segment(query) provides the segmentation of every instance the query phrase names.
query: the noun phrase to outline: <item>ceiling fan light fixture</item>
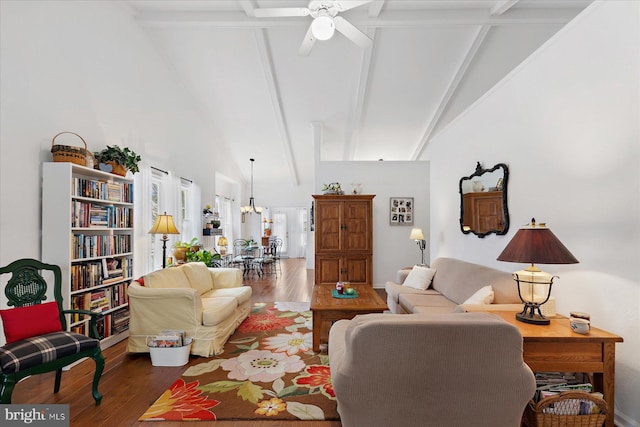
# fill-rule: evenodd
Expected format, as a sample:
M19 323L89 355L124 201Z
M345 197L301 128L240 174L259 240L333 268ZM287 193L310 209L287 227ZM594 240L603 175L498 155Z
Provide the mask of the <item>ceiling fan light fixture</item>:
M335 25L334 21L332 17L327 15L321 15L314 19L311 25L311 30L314 37L318 40L323 40L321 41L329 40L334 35L335 31Z

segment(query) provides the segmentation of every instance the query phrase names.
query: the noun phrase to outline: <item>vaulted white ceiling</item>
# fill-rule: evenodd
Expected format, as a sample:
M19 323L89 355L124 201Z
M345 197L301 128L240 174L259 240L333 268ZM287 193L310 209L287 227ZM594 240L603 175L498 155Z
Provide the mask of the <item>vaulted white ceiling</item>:
M298 51L312 17L255 18L254 8L307 7L306 0L175 1L163 0L130 0L125 3L133 18L144 30L191 96L203 116L217 130L210 143L227 145L237 165L250 173L249 158L255 157L255 176L268 177L272 185L298 185L312 182L314 146L318 143L321 160L421 160L425 148L434 136L589 4L588 0L391 0L375 1L339 14L373 39L372 47L363 50L338 32L329 41L317 41L308 56L300 56ZM312 132L312 124L323 132Z

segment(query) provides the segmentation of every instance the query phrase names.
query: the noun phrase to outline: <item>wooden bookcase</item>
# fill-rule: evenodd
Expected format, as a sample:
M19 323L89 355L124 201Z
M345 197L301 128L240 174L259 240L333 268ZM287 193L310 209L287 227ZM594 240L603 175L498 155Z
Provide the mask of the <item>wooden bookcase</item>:
M363 284L372 285L373 226L372 209L372 201L375 195L314 195L315 205L315 284L334 284L339 281L346 281L356 284Z
M66 162L43 163L42 208L42 262L58 265L62 272L62 294L65 308L79 308L102 312L105 316L98 328L103 338L101 346L105 348L128 337L129 310L126 296L128 284L132 280L134 227L133 180ZM71 331L88 334L88 320L70 316L67 320Z

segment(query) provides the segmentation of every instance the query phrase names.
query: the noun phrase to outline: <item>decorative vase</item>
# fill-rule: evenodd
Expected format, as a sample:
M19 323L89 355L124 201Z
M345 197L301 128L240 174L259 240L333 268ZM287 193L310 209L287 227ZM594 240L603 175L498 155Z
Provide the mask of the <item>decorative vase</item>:
M271 236L271 229L265 229L265 236Z
M178 263L182 262L182 263L186 262L186 253L188 249L189 248L183 247L175 247L173 252L176 263Z
M484 186L482 182L480 181L473 181L472 186L474 192L480 192L484 191Z
M220 220L212 220L211 223L212 227L215 229L219 228L221 224Z
M111 173L121 176L126 176L128 170L123 166L119 164L112 161L105 162L112 166L112 171Z

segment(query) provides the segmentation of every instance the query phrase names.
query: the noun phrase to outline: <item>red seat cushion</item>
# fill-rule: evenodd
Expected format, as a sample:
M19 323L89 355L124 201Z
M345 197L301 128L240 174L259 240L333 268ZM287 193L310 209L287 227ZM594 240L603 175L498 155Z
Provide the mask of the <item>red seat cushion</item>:
M6 342L10 343L36 336L54 332L62 331L62 327L60 322L58 306L56 302L49 302L30 306L0 310Z

